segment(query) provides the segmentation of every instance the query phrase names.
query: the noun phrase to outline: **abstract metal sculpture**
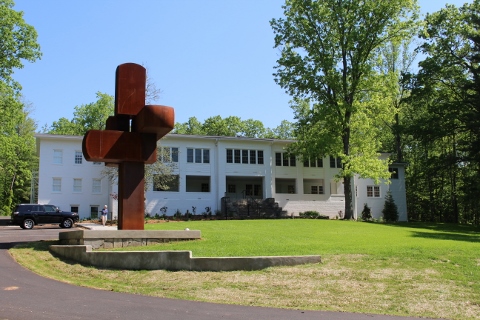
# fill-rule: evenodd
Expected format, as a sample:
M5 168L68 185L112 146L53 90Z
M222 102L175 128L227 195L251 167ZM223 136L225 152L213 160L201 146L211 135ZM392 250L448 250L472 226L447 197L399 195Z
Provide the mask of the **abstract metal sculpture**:
M146 83L146 71L144 67L131 63L127 63L118 66L116 72L115 107L115 115L107 118L105 130L90 130L85 134L82 144L82 151L86 161L104 162L109 166L118 166L118 230L144 230L144 184L145 164L153 164L157 159L156 151L157 147L157 141L173 129L174 125L174 109L170 107L157 105L145 105Z

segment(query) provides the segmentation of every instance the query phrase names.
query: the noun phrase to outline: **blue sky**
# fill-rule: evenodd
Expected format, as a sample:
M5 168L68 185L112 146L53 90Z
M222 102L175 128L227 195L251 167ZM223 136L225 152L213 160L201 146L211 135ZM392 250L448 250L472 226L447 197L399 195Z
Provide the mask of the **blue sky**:
M70 0L66 1L50 0L15 0L15 10L24 12L24 19L37 30L43 58L35 63L26 63L24 68L15 72L14 78L21 83L25 100L33 106L32 117L36 120L39 130L45 125L49 126L61 117L72 119L74 107L96 101L96 91L114 95L115 69L121 63L132 62L144 65L157 88L162 91L160 99L155 103L175 107L175 122L185 122L192 116L201 121L213 116L237 116L245 120L250 118L262 121L266 127L274 128L284 120L293 121L293 113L289 106L290 97L275 83L272 75L279 52L273 48L274 36L268 21L282 16L282 0ZM422 13L438 11L448 3L458 6L471 1L459 0L419 0Z

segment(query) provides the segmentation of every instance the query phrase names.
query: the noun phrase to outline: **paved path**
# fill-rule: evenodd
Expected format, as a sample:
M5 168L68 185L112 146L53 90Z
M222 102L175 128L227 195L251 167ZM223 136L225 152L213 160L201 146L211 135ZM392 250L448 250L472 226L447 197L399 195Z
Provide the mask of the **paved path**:
M58 239L58 233L65 230L57 227L47 227L37 226L31 230L23 230L18 227L0 226L0 319L17 320L44 319L58 320L73 319L90 319L100 320L121 319L192 320L210 320L215 319L238 320L256 319L263 320L297 320L340 320L405 320L413 318L360 314L314 311L290 310L268 308L227 305L159 298L99 290L75 286L41 277L18 265L8 253L8 248L15 244L21 242Z

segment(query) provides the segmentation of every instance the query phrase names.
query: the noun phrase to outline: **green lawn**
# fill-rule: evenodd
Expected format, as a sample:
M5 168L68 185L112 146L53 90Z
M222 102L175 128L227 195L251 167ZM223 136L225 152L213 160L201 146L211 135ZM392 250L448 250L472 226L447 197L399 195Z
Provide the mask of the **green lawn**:
M480 229L469 226L417 223L380 224L348 221L288 219L284 220L235 220L171 222L145 225L145 229L181 230L186 228L202 231L202 240L142 247L141 250L191 250L194 257L278 255L304 255L317 254L322 256L322 263L292 267L278 267L257 271L211 272L126 271L102 270L61 261L46 250L46 244L32 244L11 250L13 256L22 264L40 274L77 284L117 291L138 293L164 297L237 304L318 310L327 310L455 319L480 319Z

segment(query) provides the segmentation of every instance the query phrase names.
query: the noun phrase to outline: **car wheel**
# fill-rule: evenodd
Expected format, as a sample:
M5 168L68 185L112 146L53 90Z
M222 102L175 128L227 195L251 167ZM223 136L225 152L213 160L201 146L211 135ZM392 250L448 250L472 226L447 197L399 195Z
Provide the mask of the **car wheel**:
M68 219L70 218L66 219L62 222L62 227L65 228L71 228L73 226L73 222L72 219Z
M35 223L34 222L32 219L26 219L23 221L22 228L27 229L31 229L33 228Z

